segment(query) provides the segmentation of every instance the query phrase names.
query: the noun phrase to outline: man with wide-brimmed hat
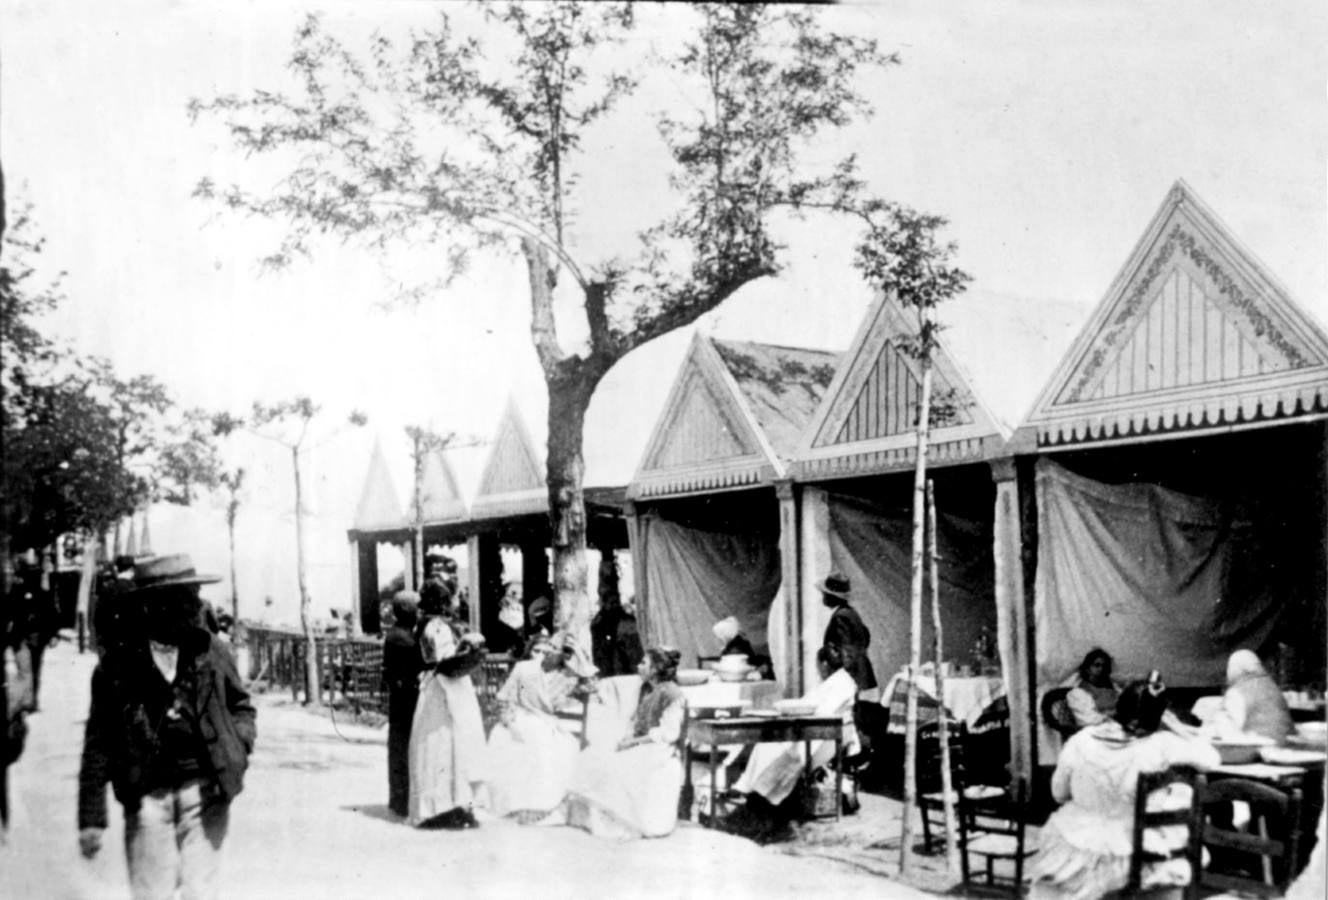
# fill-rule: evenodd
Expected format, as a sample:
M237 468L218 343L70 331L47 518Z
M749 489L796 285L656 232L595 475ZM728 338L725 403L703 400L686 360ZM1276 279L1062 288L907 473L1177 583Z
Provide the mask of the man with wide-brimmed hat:
M79 780L78 822L81 850L89 859L99 851L107 819L105 785L109 781L124 810L127 856L132 895L137 898L173 897L178 886L186 897L217 897L220 850L228 827L229 803L239 794L256 734L254 709L226 648L201 625L200 585L221 580L195 571L187 554L137 560L132 585L117 598L134 609L135 632L109 648L93 673L91 709L87 720Z
M823 602L832 612L824 637L823 646L833 646L839 649L845 671L852 675L858 687L859 692L873 690L878 686L872 665L866 651L870 643L870 632L858 613L850 604L851 599L850 580L841 573L832 573L818 584Z

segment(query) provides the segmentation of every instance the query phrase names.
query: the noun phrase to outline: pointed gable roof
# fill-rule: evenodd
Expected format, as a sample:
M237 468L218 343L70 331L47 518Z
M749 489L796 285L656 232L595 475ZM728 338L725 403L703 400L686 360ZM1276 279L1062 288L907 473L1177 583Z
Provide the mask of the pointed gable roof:
M1017 436L1017 446L1031 448L1109 440L1141 440L1160 433L1192 432L1238 424L1283 420L1328 409L1328 337L1183 181L1176 182L1100 304L1043 391Z
M353 529L359 531L399 528L404 526L406 518L384 455L381 440L376 438L354 519Z
M543 457L538 452L514 398L509 398L481 477L479 489L471 508L471 517L476 519L535 513L547 513L548 506Z
M746 342L713 340L697 334L693 339L628 490L628 497L636 499L749 487L787 475L787 463L805 423L819 401L837 361L837 353Z
M435 450L425 455L421 477L421 520L427 524L432 524L462 520L466 517L467 509L448 455L444 450Z
M921 371L917 360L907 352L907 343L918 331L893 297L882 294L873 301L835 378L803 436L796 468L799 479L864 475L912 466L916 455L915 425L921 393ZM1005 432L974 391L970 381L942 341L933 356L932 403L944 402L954 408L949 421L930 430L929 458L937 465L976 461L1005 440Z

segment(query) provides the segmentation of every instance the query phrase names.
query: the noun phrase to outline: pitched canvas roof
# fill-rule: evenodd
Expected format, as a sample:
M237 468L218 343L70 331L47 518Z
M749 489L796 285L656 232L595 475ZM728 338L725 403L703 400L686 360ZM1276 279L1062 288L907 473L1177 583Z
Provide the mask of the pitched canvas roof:
M363 531L401 527L407 521L384 455L381 440L376 438L353 523L353 529Z
M421 479L421 518L424 523L429 524L461 520L467 516L467 508L447 453L441 449L429 453L424 457Z
M1191 433L1238 424L1277 421L1328 412L1328 337L1182 180L1176 182L1096 310L1042 392L1015 440L1018 448L1050 447L1099 441L1144 440L1161 433Z
M548 509L543 457L537 449L515 400L510 399L499 423L471 510L472 519L491 518L532 513L546 513Z
M804 433L795 467L799 478L841 477L887 471L912 465L916 452L915 424L921 396L921 372L918 361L907 352L907 342L918 333L914 324L895 299L882 294L873 301L854 341L824 399ZM932 398L951 407L949 421L932 428L930 454L936 465L979 460L1003 442L1007 433L981 400L966 373L959 367L942 337L939 349L933 354Z
M746 342L715 340L695 335L628 490L628 497L644 498L748 487L786 476L788 458L796 448L798 437L828 384L839 356L835 353Z

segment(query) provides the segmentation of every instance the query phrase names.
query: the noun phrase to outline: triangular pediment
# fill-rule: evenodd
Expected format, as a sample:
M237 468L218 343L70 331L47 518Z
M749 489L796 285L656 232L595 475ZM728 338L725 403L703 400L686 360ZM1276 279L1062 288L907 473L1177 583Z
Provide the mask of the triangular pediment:
M496 434L492 450L481 479L478 497L544 489L545 485L542 467L527 428L514 403L509 403Z
M402 527L405 523L405 516L389 471L380 440L375 442L354 519L354 529L363 531Z
M1328 401L1328 341L1321 330L1183 182L1175 184L1129 260L1037 402L1025 428L1037 430L1040 443L1110 439L1160 431L1224 426L1238 422L1289 417L1312 412Z
M464 500L458 487L455 476L444 452L440 450L427 453L425 457L421 479L421 519L428 524L464 518L466 510Z
M879 453L882 468L902 460L915 444L922 383L920 363L911 349L918 330L893 298L882 294L872 304L857 335L807 432L801 461L816 460L816 465L799 465L804 472L812 473L826 469L832 459L851 458L864 461ZM930 441L939 446L951 443L966 453L980 456L984 439L1001 437L1002 431L980 401L942 340L932 356L932 401L935 408Z
M683 493L752 485L780 467L730 372L726 369L712 342L697 335L685 357L629 490L631 496Z

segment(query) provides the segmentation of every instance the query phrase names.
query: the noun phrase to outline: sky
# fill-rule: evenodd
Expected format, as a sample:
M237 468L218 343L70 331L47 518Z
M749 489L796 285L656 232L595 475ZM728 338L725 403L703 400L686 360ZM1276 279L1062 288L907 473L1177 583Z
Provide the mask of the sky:
M407 488L401 431L410 422L482 436L492 434L507 397L514 394L540 440L544 402L528 329L524 267L508 258L484 259L464 282L415 308L383 310L397 284L430 264L430 247L407 247L389 263L337 244L280 275L259 274L256 259L271 247L271 225L224 216L189 195L204 174L226 181L255 172L214 125L191 123L184 110L189 99L282 85L292 30L310 9L351 42L429 22L440 7L430 3L122 2L0 0L0 150L11 199L28 198L48 243L48 264L67 270L67 302L46 324L81 351L106 356L125 374L155 374L186 404L241 412L252 402L308 393L326 407L328 431L353 408L369 413L368 427L337 432L312 456L311 545L316 608L345 606L350 591L346 538L373 442L382 439L403 497ZM861 3L821 11L826 22L899 51L903 64L863 81L876 117L824 142L825 158L855 150L873 191L947 217L975 298L995 297L1011 315L1081 322L1105 292L1172 184L1182 177L1319 322L1328 321L1328 4L1241 2L1102 3L1098 2ZM787 228L790 264L783 276L747 288L696 326L719 337L844 350L871 296L850 267L852 231L836 223L811 222ZM588 139L578 249L592 259L612 250L665 203L661 152L646 114L672 103L668 82L651 82L610 127ZM229 449L256 473L239 535L242 610L256 615L260 596L274 598L265 615L293 618L294 547L288 465L275 448L242 441ZM633 354L610 375L591 411L590 480L628 478L690 337L690 328ZM219 504L152 512L153 548L193 552L200 566L224 573L228 563ZM648 8L630 53L642 58L687 27L688 10L676 5ZM981 369L1001 369L1010 350L993 338ZM464 5L445 4L452 16L473 15Z

